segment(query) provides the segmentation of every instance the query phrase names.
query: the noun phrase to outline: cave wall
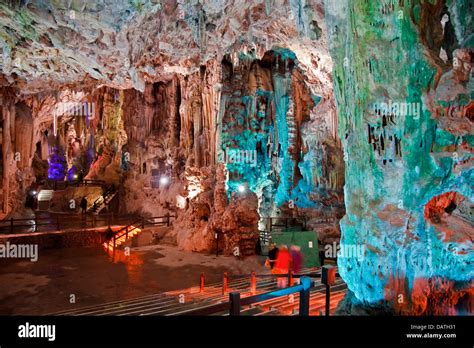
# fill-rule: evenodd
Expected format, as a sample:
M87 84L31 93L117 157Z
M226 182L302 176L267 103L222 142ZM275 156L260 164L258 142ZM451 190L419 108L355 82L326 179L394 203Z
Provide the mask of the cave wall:
M57 179L78 175L122 185L122 212L156 215L176 211L190 220L185 225L189 233L176 238L208 249L214 233L228 233L228 240L235 240L234 232L257 231L258 211L261 216L284 215L342 215L343 162L331 82L332 62L327 49L327 36L322 2L315 0L293 1L257 1L153 2L113 4L107 0L102 3L42 3L0 4L0 45L4 54L0 85L14 87L19 99L28 101L37 131L33 143L48 148L49 169ZM89 102L94 106L93 117L77 119L66 114L57 119L57 134L52 135L53 125L50 119L59 103ZM258 152L258 165L253 166L225 163L231 174L220 167L222 151L230 146ZM36 173L43 170L44 158L34 155ZM249 185L245 194L235 195L240 180ZM159 180L163 175L170 181L162 185ZM227 214L227 218L219 222L218 214ZM255 241L255 236L248 232L248 241ZM200 238L210 242L199 244Z
M260 199L260 215L266 217L282 215L294 215L291 210L301 210L300 214L315 214L331 204L323 204L323 199L334 195L341 200L343 183L343 163L340 142L332 127L336 115L329 113L323 123L317 117L325 114L326 110L318 107L322 97L314 94L300 67L295 53L287 49L276 48L265 53L261 59L257 59L251 54L240 54L238 59L224 58L222 69L223 73L221 110L222 116L222 134L219 145L220 151L220 161L224 162L229 172L229 195L237 192L241 185L257 193Z
M339 117L339 134L343 144L345 156L345 191L346 215L341 222L341 244L366 246L364 257L343 257L338 259L339 272L355 296L354 301L362 305L377 306L385 303L396 312L420 314L446 314L465 313L472 309L454 307L460 297L473 295L473 221L468 219L441 228L424 216L425 205L438 195L454 190L472 203L474 196L472 189L473 176L472 161L472 123L468 117L468 109L473 97L471 70L472 48L472 28L468 26L473 12L471 1L402 2L385 0L375 2L347 1L325 2L331 53L334 61L334 90ZM441 23L442 14L448 14L450 27ZM445 115L450 107L458 112ZM454 39L449 35L452 29L456 35ZM451 212L445 211L447 221Z
M176 74L169 80L146 84L143 93L134 89L124 90L123 111L124 128L128 139L123 151L128 152L123 207L125 212L153 215L160 215L170 212L179 214L175 228L178 244L187 249L200 251L214 249L215 233L222 234L222 250L231 253L231 245L235 244L234 232L239 231L241 238L256 242L259 217L283 215L319 216L327 209L327 214L335 215L334 209L342 210L343 163L340 142L335 132L335 113L326 107L318 108L318 103L332 103L311 92L312 84L307 81L294 53L286 49L277 49L266 52L259 60L251 50L227 56L222 61L212 60L201 66L198 72L185 76ZM233 150L251 153L250 158L235 161L228 158ZM246 184L246 193L238 192L238 186ZM337 236L337 227L329 232ZM161 177L170 182L160 184Z
M0 90L2 126L1 124L2 168L2 179L1 186L2 190L0 200L2 211L1 215L3 216L21 207L30 186L35 180L34 171L31 165L36 150L35 146L38 135L35 130L35 121L30 107L24 102L19 100L15 94L14 90L6 89Z

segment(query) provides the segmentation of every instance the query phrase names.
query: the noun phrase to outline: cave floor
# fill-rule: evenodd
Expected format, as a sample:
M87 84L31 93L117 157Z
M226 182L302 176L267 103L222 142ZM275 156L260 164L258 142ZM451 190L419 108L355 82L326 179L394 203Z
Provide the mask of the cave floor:
M129 257L117 252L114 259L108 256L102 247L77 248L41 250L37 262L26 260L12 260L0 259L0 315L41 315L119 300L129 299L161 292L198 286L201 272L205 274L207 284L220 281L225 270L229 275L248 274L252 271L259 273L269 273L264 266L264 257L254 256L239 260L232 256L219 256L181 251L176 246L164 245L151 245L131 248ZM71 301L75 296L75 303Z

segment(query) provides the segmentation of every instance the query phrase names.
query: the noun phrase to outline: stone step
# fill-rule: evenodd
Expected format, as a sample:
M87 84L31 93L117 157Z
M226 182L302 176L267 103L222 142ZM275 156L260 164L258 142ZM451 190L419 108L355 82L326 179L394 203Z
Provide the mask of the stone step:
M53 198L54 192L54 190L46 190L44 189L39 191L37 200L40 201L49 201Z

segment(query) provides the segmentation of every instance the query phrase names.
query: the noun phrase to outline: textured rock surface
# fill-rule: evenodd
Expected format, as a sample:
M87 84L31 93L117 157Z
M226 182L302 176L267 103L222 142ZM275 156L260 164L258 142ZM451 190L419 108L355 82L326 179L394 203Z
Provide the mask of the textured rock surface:
M367 305L404 313L461 313L472 300L473 259L472 180L473 113L472 92L472 5L466 0L404 1L236 0L163 0L123 1L104 0L91 2L69 1L1 2L0 9L2 152L2 207L5 214L17 209L34 177L44 177L44 163L48 161L48 174L61 178L76 174L121 185L122 212L154 216L172 212L178 215L171 237L185 250L213 251L216 233L220 236L219 249L231 254L235 245L250 251L256 240L258 218L277 215L309 217L308 225L319 232L324 243L337 242L341 228L344 244L365 246L363 257L339 257L340 271L354 295L346 300L348 311L356 311ZM86 117L72 117L63 110L65 103L87 102L95 107ZM231 151L242 151L247 157L234 162ZM337 221L344 215L342 185L347 213L338 229ZM20 147L21 160L15 160L15 148ZM54 123L52 115L61 114Z
M445 8L442 1L403 3L388 1L366 2L339 1L326 3L332 55L335 62L334 77L341 137L346 155L346 175L345 198L347 214L341 222L342 243L367 245L364 258L340 258L338 262L341 274L361 305L376 306L384 302L397 311L419 314L451 314L472 311L468 306L455 307L460 298L472 303L473 281L473 218L468 213L453 214L461 199L452 199L461 195L471 213L474 196L472 189L473 176L472 161L472 123L467 109L472 96L472 85L467 72L471 70L469 51L472 58L472 27L468 28L467 23L471 23L472 5L469 1L448 1ZM449 40L439 20L447 12L457 37ZM382 102L404 107L403 102L414 107L408 110L381 108ZM438 56L443 46L448 52L446 62ZM450 108L460 112L447 115L439 112ZM431 200L451 192L450 197Z
M241 236L247 250L257 239L256 221L261 217L280 215L305 215L314 217L342 215L343 164L331 83L332 63L327 49L323 5L321 1L228 1L209 1L141 1L116 3L112 1L8 3L0 4L2 59L0 84L8 87L18 100L26 100L31 111L35 132L33 143L42 149L28 152L26 161L35 158L36 177L40 176L43 161L49 160L48 177L58 180L80 177L103 180L116 185L124 183L121 193L123 212L158 215L174 211L187 228L176 232L178 244L189 250L212 250L215 233L223 233L222 248L228 254ZM222 155L233 149L255 153L255 163L222 160ZM62 106L79 102L90 103L94 107L83 117L72 117ZM218 162L227 164L224 179L214 178ZM320 236L338 237L338 228L325 226ZM9 197L9 211L21 202L21 197ZM4 179L4 186L15 186L19 181ZM241 185L246 187L245 195L236 192ZM161 176L170 183L160 185ZM53 114L60 115L53 124ZM213 181L217 180L218 188L213 188Z
M233 54L236 59L240 50L260 57L274 46L286 46L302 58L310 82L322 83L321 77L329 76L331 62L325 47L323 5L318 1L286 1L278 0L256 1L237 0L233 1L216 0L206 1L129 1L100 0L91 2L49 1L34 1L25 6L9 6L4 3L0 4L3 59L1 63L5 84L14 83L25 91L45 91L45 87L54 88L72 85L83 87L102 83L122 89L134 87L144 92L145 83L172 78L175 73L186 75L200 70L198 66L215 57L219 62L225 54Z

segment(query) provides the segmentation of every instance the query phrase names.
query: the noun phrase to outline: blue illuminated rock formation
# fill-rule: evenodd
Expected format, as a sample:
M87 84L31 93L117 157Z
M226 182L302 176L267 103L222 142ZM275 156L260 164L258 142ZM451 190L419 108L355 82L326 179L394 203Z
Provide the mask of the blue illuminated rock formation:
M345 201L347 214L341 222L342 244L366 246L364 258L338 258L340 273L361 304L377 305L385 301L397 312L446 314L467 311L455 306L473 294L474 262L472 203L474 199L472 159L473 134L466 110L473 93L469 79L471 64L466 40L473 31L467 27L472 13L472 1L448 1L448 8L421 1L406 2L402 5L393 1L326 1L326 15L334 64L334 88L339 118L339 134L344 146L346 168ZM440 21L444 13L448 14L457 35L454 41L448 43ZM461 112L451 118L440 113L440 102L447 97L452 105L458 105ZM453 58L443 63L440 53L442 47L455 47L448 52Z
M331 154L322 144L328 139L317 139L314 134L304 135L303 130L310 121L310 113L317 108L321 98L312 94L302 81L298 60L294 52L281 48L273 48L260 61L246 54L240 54L238 65L229 61L223 63L224 76L223 99L225 107L223 114L220 161L225 163L229 171L228 192L229 196L241 186L246 186L261 198L260 213L265 216L274 216L279 208L290 204L300 208L320 208L322 203L311 195L326 195L326 190L333 188L337 190L338 185L331 186L328 179L331 166ZM337 143L328 146L337 154Z
M62 180L66 177L67 165L64 153L59 146L52 146L50 151L52 151L48 160L49 165L48 172L48 178L52 180Z

